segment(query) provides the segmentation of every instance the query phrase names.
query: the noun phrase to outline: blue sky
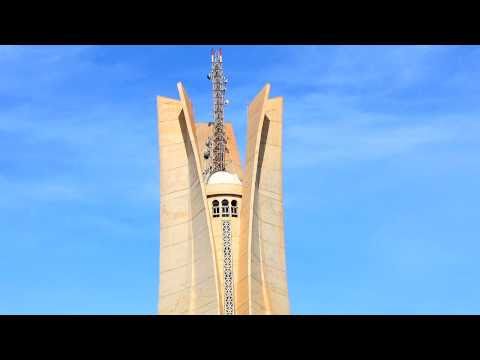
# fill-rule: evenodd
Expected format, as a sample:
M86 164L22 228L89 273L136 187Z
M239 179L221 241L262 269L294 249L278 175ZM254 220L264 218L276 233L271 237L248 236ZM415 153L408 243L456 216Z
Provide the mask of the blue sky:
M284 180L287 262L292 314L480 314L480 166L480 46L223 46L226 71L229 78L227 118L233 122L241 152L245 150L246 106L266 82L272 83L271 96L284 96ZM159 239L159 176L155 97L159 95L177 98L176 81L183 81L192 99L197 120L210 121L209 46L0 46L0 263L0 314L155 314L157 298Z

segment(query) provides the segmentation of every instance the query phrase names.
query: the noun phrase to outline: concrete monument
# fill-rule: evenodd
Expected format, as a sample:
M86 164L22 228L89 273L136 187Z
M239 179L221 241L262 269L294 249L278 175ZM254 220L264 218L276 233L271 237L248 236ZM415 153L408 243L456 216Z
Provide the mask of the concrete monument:
M209 123L196 123L192 104L182 84L178 83L179 100L157 96L160 169L160 277L158 314L211 314L234 315L263 314L289 314L284 237L284 223L282 185L282 121L283 101L281 97L269 99L270 84L265 85L248 107L246 163L242 168L232 124L224 122L225 91L227 81L224 75L222 52L212 51L212 69L208 76L212 83L214 104L213 121Z

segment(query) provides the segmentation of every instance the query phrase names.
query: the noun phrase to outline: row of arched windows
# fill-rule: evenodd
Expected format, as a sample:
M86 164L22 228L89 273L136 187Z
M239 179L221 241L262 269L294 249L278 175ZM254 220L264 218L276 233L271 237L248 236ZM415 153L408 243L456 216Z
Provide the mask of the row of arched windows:
M220 209L221 211L221 216L224 217L232 216L233 217L238 217L238 209L237 200L231 200L230 205L228 200L224 199L221 203L221 209L220 207L220 203L217 199L212 202L212 210L213 217L220 217Z

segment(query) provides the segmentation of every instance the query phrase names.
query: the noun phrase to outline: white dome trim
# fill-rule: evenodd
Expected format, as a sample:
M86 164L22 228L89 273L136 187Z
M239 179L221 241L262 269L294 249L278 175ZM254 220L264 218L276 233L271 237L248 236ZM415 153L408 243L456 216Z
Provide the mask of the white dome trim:
M220 171L213 173L208 179L207 184L232 184L241 185L241 182L239 178L236 174L234 174L224 171Z

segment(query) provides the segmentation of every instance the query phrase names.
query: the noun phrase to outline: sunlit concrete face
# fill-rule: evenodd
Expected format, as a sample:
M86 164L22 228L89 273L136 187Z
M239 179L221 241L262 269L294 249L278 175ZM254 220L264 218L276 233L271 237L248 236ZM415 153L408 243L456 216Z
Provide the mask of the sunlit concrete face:
M285 256L282 179L282 138L283 98L268 99L270 85L266 85L249 105L248 114L246 164L242 169L233 128L229 123L225 123L231 160L224 174L216 173L207 178L202 174L206 164L202 155L202 147L211 130L207 123L195 123L192 104L183 86L178 83L179 100L162 97L157 97L160 168L160 279L158 309L158 314L289 314Z

